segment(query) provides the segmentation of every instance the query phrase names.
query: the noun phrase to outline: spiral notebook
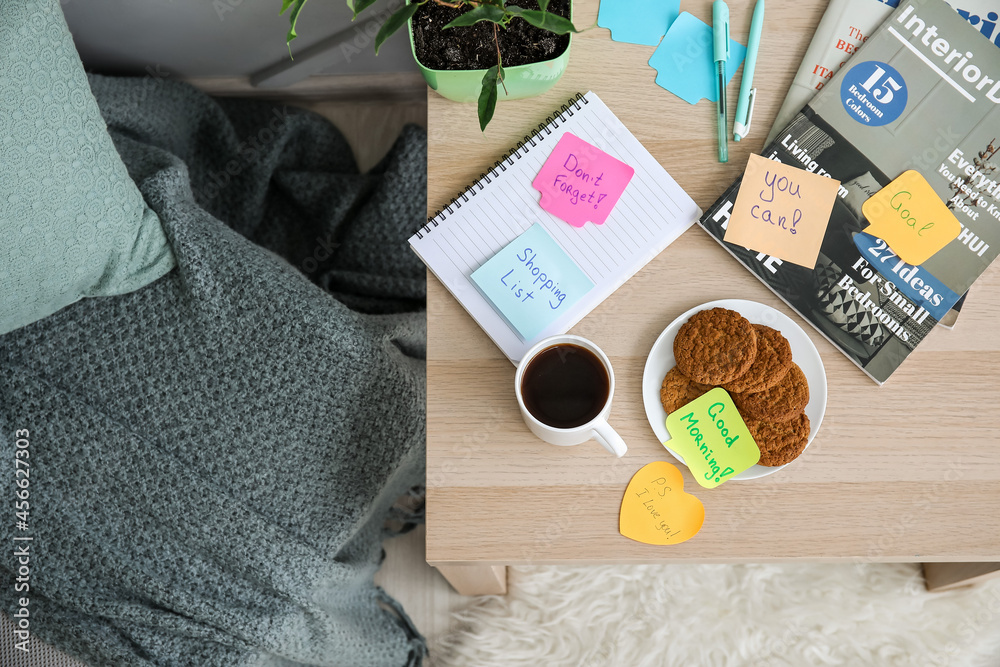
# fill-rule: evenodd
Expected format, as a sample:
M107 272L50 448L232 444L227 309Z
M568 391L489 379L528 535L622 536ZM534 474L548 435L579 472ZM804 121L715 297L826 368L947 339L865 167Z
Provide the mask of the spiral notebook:
M409 240L411 247L512 362L517 363L527 350L542 338L568 331L700 218L701 210L600 99L592 92L576 95L495 163L494 167L458 195ZM470 279L472 273L536 223L542 227L594 285L573 307L529 339L524 339ZM634 168L635 173L607 220L599 226L589 222L578 229L539 207L540 193L531 184L562 135L569 132Z

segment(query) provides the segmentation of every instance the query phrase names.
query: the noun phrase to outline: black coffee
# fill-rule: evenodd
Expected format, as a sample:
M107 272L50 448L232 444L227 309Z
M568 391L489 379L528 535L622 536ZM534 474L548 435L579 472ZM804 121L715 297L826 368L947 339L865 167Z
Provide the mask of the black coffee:
M610 386L609 376L600 359L588 349L572 344L559 344L546 349L536 355L526 367L521 383L521 393L526 408L538 421L555 428L573 428L589 422L599 414L609 398Z

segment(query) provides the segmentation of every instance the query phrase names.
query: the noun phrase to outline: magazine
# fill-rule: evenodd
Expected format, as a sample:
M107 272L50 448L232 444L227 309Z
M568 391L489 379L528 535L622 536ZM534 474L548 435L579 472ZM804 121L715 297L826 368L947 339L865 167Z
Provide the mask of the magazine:
M880 25L898 4L898 0L830 0L768 135L764 145L769 144L780 130L785 128L798 112L849 59L874 30ZM1000 23L996 20L1000 9L1000 0L946 0L961 16L995 44L1000 46ZM948 328L954 327L965 298L965 294L941 320L939 324Z
M765 143L770 143L778 132L786 127L795 115L823 86L882 23L898 4L898 0L830 0L773 124ZM949 0L949 4L967 21L1000 47L1000 21L989 15L1000 13L1000 0Z
M816 266L808 269L722 241L740 185L738 179L703 216L699 223L751 271L878 383L883 384L1000 253L1000 49L941 0L907 0L871 35L846 66L836 73L763 152L763 156L841 181ZM908 169L918 170L961 223L961 234L920 266L905 265L880 239L864 233L869 224L861 209L865 200Z
M889 15L898 4L898 0L830 0L826 10L820 21L776 117L765 143L771 143L779 131L787 127L793 118L840 68L870 35Z

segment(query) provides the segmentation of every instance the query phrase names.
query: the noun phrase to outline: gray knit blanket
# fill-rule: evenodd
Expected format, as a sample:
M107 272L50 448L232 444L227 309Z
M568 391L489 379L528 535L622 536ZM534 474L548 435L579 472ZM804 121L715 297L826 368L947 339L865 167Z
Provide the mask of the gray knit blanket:
M160 80L92 77L91 84L117 148L148 203L159 215L176 256L177 269L139 291L118 297L85 299L39 322L0 338L0 437L4 475L2 538L3 606L14 615L27 597L30 632L91 665L288 666L292 665L385 666L420 665L425 644L397 604L372 584L393 502L423 480L425 372L424 269L405 241L425 216L426 140L422 130L408 127L378 168L360 175L344 137L325 120L308 112L255 102L215 101L183 84ZM25 531L14 529L15 434L25 435L30 456L30 517ZM28 545L27 576L11 552ZM31 590L14 594L17 576L25 577Z

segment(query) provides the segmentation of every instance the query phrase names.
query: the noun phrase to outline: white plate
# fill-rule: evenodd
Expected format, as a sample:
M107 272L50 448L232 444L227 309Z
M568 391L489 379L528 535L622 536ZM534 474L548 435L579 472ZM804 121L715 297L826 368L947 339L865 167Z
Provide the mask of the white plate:
M665 423L667 415L660 400L660 390L664 376L675 364L673 349L674 339L679 329L694 313L704 310L719 307L737 311L752 323L766 325L781 332L790 344L794 362L798 364L808 381L810 396L805 412L809 418L811 427L806 449L816 436L824 417L827 399L827 382L824 367L818 351L804 331L792 320L781 312L763 304L746 300L726 299L702 304L682 314L669 325L656 340L647 358L642 381L643 401L648 420L657 438L678 461L684 463L683 458L667 446L670 439ZM732 478L736 480L754 479L774 473L792 463L774 467L755 465Z

